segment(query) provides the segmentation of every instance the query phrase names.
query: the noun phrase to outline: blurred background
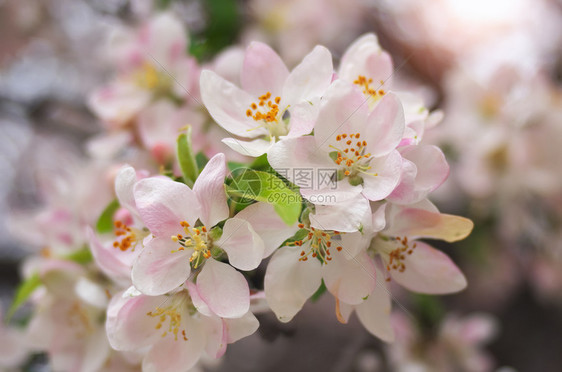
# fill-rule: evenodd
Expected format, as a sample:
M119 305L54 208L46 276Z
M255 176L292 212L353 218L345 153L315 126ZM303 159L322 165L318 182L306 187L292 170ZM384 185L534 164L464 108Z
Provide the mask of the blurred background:
M189 54L206 64L233 45L246 46L251 40L263 40L276 49L291 68L318 43L330 48L337 64L346 48L363 33L376 32L381 45L394 59L396 87L418 93L429 108L443 110L444 120L434 129L427 132L424 141L442 147L452 168L449 179L432 197L442 212L470 217L475 223L474 233L461 243L439 245L465 272L470 286L459 294L435 297L394 292L398 303L394 305L397 342L390 346L370 336L354 318L348 325L340 325L334 317L332 299L325 296L310 304L289 324L279 324L273 315L260 314L260 331L230 347L222 364L206 366L211 371L562 371L562 57L562 2L558 0L333 0L217 0L185 1L163 0L0 0L0 233L0 298L3 310L8 308L19 282L22 259L47 244L44 236L60 233L40 231L42 219L52 212L44 206L57 205L63 227L77 222L65 217L71 200L82 198L81 211L95 217L106 207L77 193L71 180L78 178L87 185L81 193L96 193L95 176L85 170L86 160L95 147L90 141L105 129L87 105L89 95L117 73L107 39L117 30L138 25L164 8L178 15L189 32ZM27 364L28 370L48 370L40 355Z

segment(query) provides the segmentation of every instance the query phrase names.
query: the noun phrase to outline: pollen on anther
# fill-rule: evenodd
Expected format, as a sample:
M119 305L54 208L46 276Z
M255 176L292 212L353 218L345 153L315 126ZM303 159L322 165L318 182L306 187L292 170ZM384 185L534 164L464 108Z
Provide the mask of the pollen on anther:
M300 223L299 225L298 223L298 227L302 229L303 227L304 229L304 224Z

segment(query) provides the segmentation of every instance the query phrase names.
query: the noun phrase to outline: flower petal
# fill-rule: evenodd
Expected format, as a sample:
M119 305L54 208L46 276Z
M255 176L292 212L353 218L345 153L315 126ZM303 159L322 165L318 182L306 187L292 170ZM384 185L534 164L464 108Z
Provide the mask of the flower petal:
M393 64L390 55L382 50L378 42L376 35L371 33L363 35L359 38L350 46L342 57L338 72L339 78L352 82L360 76L373 79L373 89L379 89L381 80L385 82L384 86L388 87L392 85Z
M203 352L205 344L205 336L200 325L187 314L184 314L188 316L182 316L182 328L186 330L187 341L179 338L176 341L172 334L170 334L163 338L150 349L143 360L142 367L142 371L147 372L169 372L186 371L193 367L199 360Z
M421 145L411 145L400 148L400 152L406 163L408 162L413 163L408 167L416 169L404 173L401 182L389 197L389 201L402 204L413 204L425 198L431 192L438 188L446 179L449 173L449 167L442 151L437 146Z
M335 251L332 255L333 259L327 264L322 267L322 273L325 284L328 290L336 297L340 300L348 304L355 305L362 303L367 296L369 296L376 286L375 266L372 260L365 251L353 257L344 246L341 252Z
M240 318L232 319L224 319L224 321L228 330L227 337L227 341L229 344L237 341L252 334L257 330L259 326L259 322L255 316L250 311Z
M145 294L153 296L167 293L183 284L189 276L191 271L189 259L192 250L185 250L177 251L180 246L169 238L157 238L150 239L133 265L131 276L133 284L139 291Z
M255 99L251 95L232 84L210 70L202 70L200 78L201 97L205 106L215 121L226 130L241 137L252 138L268 134L268 131L264 128L258 128L258 123L246 115L247 111L252 103Z
M324 151L329 152L336 151L329 146L337 145L336 137L341 134L345 133L349 134L353 133L357 130L362 131L366 124L369 111L369 107L363 95L351 84L337 79L328 89L323 98L317 122L314 128L314 138L316 142L316 147Z
M223 138L222 142L235 151L242 155L253 157L258 157L269 151L274 142L274 138L270 141L265 140L260 138L250 141L244 141L238 140L234 138Z
M401 207L398 212L392 213L392 221L390 221L387 233L393 236L407 236L413 238L430 238L444 240L448 242L454 242L466 238L472 230L474 225L472 221L463 217L424 210L415 208Z
M280 321L285 322L289 322L300 310L306 301L321 285L321 263L317 260L299 261L300 253L300 247L282 247L272 257L268 265L264 281L264 285L267 302Z
M362 227L370 227L371 209L368 201L363 195L359 194L357 196L346 201L333 205L325 205L315 204L315 213L310 215L311 226L323 230L334 230L342 232L352 232L357 231Z
M196 195L189 187L182 183L176 182L164 177L151 177L139 181L134 188L135 201L140 215L145 225L154 235L168 239L182 230L180 223L186 221L193 226L200 214L200 209Z
M305 56L301 63L294 68L288 76L283 89L282 101L284 105L292 105L305 101L310 101L314 98L321 97L329 86L332 80L333 72L332 56L328 49L322 46L317 46L306 56Z
M220 240L215 243L227 253L230 264L238 269L246 271L252 270L258 267L264 256L264 243L260 236L256 233L248 221L235 217L227 220L223 228L223 233Z
M210 258L206 262L202 270L198 276L196 282L198 291L201 297L207 304L210 310L219 316L225 318L236 318L240 317L248 311L250 303L248 283L242 274L229 265Z
M237 214L234 218L242 219L249 222L254 231L260 236L264 243L264 247L263 258L267 257L273 253L287 238L292 236L297 232L298 228L296 223L289 227L275 211L272 204L262 202L258 202L250 205Z
M115 350L134 350L148 346L152 344L160 338L161 333L157 331L158 318L152 317L147 315L148 312L155 311L167 298L163 296L148 296L142 295L134 297L123 296L123 293L118 293L112 299L109 304L107 312L106 325L107 336L110 344Z
M367 151L376 157L387 154L396 148L402 139L405 127L404 112L401 104L398 98L393 93L387 93L379 102L369 116L367 122L365 129L365 136L367 139Z
M368 172L376 172L377 176L369 175L363 176L363 195L368 199L372 201L377 201L386 198L397 186L400 180L402 164L402 159L398 151L392 151L388 156L373 159L370 163L371 168Z
M463 274L447 255L423 242L417 241L416 246L411 255L407 255L404 261L406 268L403 273L395 270L390 272L391 278L401 285L412 291L421 293L432 294L444 294L457 292L462 290L466 287L467 283Z
M229 214L227 202L227 198L224 186L224 180L226 176L226 164L224 154L219 153L209 160L209 161L198 177L193 187L193 190L197 196L201 209L200 220L209 227L213 226L224 219L228 218Z
M259 42L253 42L247 47L241 74L241 85L244 90L254 95L256 99L260 96L270 92L274 97L281 96L282 90L289 73L287 68L282 60L277 53L266 44Z
M132 261L136 254L129 252L130 251L123 252L118 249L116 249L111 245L105 245L101 243L99 239L89 226L86 231L89 243L90 250L98 267L109 277L121 284L130 284Z
M386 342L390 342L394 341L394 332L391 323L390 314L391 316L391 302L390 293L381 274L377 271L377 284L374 290L364 302L356 307L356 312L359 319L364 326L370 333Z

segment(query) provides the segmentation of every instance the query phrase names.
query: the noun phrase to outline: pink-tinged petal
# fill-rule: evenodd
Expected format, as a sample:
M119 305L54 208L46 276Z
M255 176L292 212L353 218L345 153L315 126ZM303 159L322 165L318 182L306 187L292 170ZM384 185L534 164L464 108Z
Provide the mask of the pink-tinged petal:
M204 350L205 342L205 335L200 324L191 318L186 312L182 317L182 329L186 330L187 342L178 336L178 341L173 336L173 334L169 334L163 338L151 348L143 360L142 367L142 372L171 372L186 371L193 367L199 360Z
M150 93L138 87L130 81L117 81L98 89L89 97L88 105L95 115L111 127L117 127L122 126L129 122L135 115L150 102L151 97Z
M154 59L160 63L165 64L168 68L177 60L179 56L183 56L188 44L187 36L185 30L181 21L171 13L160 13L147 24L142 32L141 37L145 37L144 41L146 50L150 52L149 60Z
M191 269L189 260L192 250L177 250L181 247L178 243L174 243L170 238L154 238L148 242L133 265L131 276L133 284L140 292L152 296L164 294L177 288L185 282L189 276Z
M398 151L392 151L390 154L384 157L373 159L370 163L371 169L368 171L378 174L376 175L363 175L363 195L368 199L372 201L382 200L392 193L398 184L400 180L402 165L402 159Z
M209 161L197 179L193 187L193 190L197 196L201 210L200 219L206 226L210 227L229 217L226 192L224 186L224 180L226 176L226 164L224 154L219 153L209 160Z
M348 48L341 60L338 74L341 79L352 82L360 76L364 76L368 79L374 79L370 86L374 89L383 89L387 90L392 84L391 78L393 73L393 66L391 56L382 50L375 35L370 33L360 37ZM386 83L381 87L381 80Z
M130 284L132 260L128 261L132 257L131 253L122 251L113 247L111 244L103 245L90 227L88 227L86 231L91 252L98 267L110 278L121 284ZM127 256L127 259L123 259L123 256Z
M255 316L250 311L240 318L232 319L224 319L224 322L228 331L227 334L227 341L229 344L235 342L252 334L257 330L259 326L259 322Z
M404 261L406 268L403 273L393 269L390 273L393 280L410 290L416 292L430 294L444 294L457 292L462 290L466 287L467 283L463 274L447 255L423 242L417 241L416 246L411 255L407 255Z
M359 185L353 186L345 179L336 183L335 189L330 183L324 187L318 190L307 187L305 182L305 187L301 187L300 191L302 196L313 204L332 205L337 205L358 197L363 190L363 188ZM315 185L321 184L321 180L326 183L326 179L321 178L319 169L313 169L315 177ZM323 168L322 171L331 171L331 168ZM310 168L304 168L305 171L310 171Z
M246 271L252 270L258 267L264 257L264 243L260 236L257 234L248 221L235 217L227 220L223 228L221 239L215 243L227 253L230 264L238 269Z
M206 262L202 270L197 278L197 288L201 297L207 304L210 310L219 316L225 318L235 318L240 317L248 311L250 302L249 297L249 289L248 284L244 276L229 265L210 258Z
M470 219L458 216L438 213L420 209L405 207L393 216L392 224L388 227L387 234L394 236L408 236L412 238L418 238L422 237L444 240L448 242L454 242L466 238L472 230L474 225Z
M180 223L186 221L193 226L200 214L200 209L196 195L189 187L182 183L176 182L164 177L151 177L139 181L134 188L134 192L137 209L145 225L154 235L168 239L182 230Z
M269 141L262 139L257 139L250 141L243 141L233 138L223 138L222 142L235 151L242 155L252 157L258 157L264 154L270 149L274 142L275 142L273 137L271 141Z
M222 318L215 316L202 319L202 324L206 338L205 349L206 354L213 358L220 358L226 352L227 344L228 331Z
M87 153L90 157L101 160L109 161L118 157L118 154L122 152L124 148L128 148L134 141L132 133L127 130L117 130L110 132L103 132L97 135L90 137L85 145Z
M391 302L390 293L381 274L377 272L377 284L375 289L364 302L356 307L356 312L359 319L363 325L370 333L386 342L394 342L394 332L391 323Z
M457 324L460 326L460 335L465 342L474 345L482 344L492 339L498 332L498 324L496 320L493 316L483 313L476 313L464 318L461 324Z
M313 129L319 114L320 102L319 98L309 101L295 104L290 107L290 125L287 137L298 137L310 134Z
M321 263L317 260L299 261L300 253L300 247L282 247L272 257L268 265L264 281L264 285L267 302L280 321L285 322L289 322L300 310L309 297L318 289L321 284Z
M440 149L435 146L423 145L413 145L403 147L399 150L402 156L407 162L413 163L408 168L414 168L415 172L411 170L403 174L402 180L394 192L390 195L389 200L393 202L404 204L410 204L415 203L423 199L431 192L438 188L446 179L449 173L449 167L444 155Z
M194 305L198 312L206 316L210 317L215 315L210 311L208 305L204 301L199 294L197 287L193 282L187 281L186 286L189 292L189 294Z
M364 251L369 245L372 239L372 233L366 229L363 233L357 232L340 234L341 240L342 241L338 243L335 239L332 243L333 245L337 244L345 248L345 252L344 257L347 259L352 259L360 253Z
M298 186L305 187L311 187L318 184L318 172L313 172L313 185L305 184L299 181L296 172L303 169L311 170L322 169L331 169L335 172L337 167L330 157L322 151L316 148L315 139L311 136L304 136L306 137L288 138L278 142L272 146L268 153L268 160L271 166L279 173Z
M102 370L109 357L111 351L110 346L108 343L106 332L103 328L99 328L94 331L94 333L88 337L83 350L83 355L78 356L79 359L80 371L98 371Z
M341 134L351 134L365 127L369 111L369 107L363 94L351 84L337 79L327 90L322 101L319 115L314 130L314 137L317 148L327 152L337 151L329 146L338 144L336 137Z
M154 296L156 297L142 295L134 297L125 297L123 293L119 293L112 298L109 304L107 312L106 325L107 336L110 344L115 350L134 350L148 346L160 339L161 334L156 327L159 321L156 317L147 316L148 312L154 311L166 301L166 297L162 296Z
M367 141L367 151L376 157L387 154L396 148L402 139L405 127L404 116L404 112L401 104L397 97L391 93L387 93L380 101L374 109L369 115L365 129L365 137Z
M303 61L293 69L287 78L283 90L282 101L283 105L293 105L305 101L310 101L317 97L322 97L332 80L333 71L332 56L328 49L322 46L316 46L308 55L304 57Z
M250 223L255 232L260 236L264 243L264 247L263 258L267 257L273 253L287 238L292 236L297 232L298 228L296 223L289 227L279 216L275 211L273 205L262 202L258 202L247 207L236 215L235 218L242 219Z
M322 272L325 284L328 290L341 301L353 305L360 304L375 289L376 281L375 266L372 260L365 251L353 257L344 246L341 251L334 251L332 254L333 259L327 264L322 267Z
M274 50L265 44L258 42L253 42L247 47L241 74L241 85L244 90L254 95L256 100L260 96L270 92L273 97L281 96L282 90L289 73L287 68L284 63Z
M205 106L215 121L226 130L241 137L252 138L268 134L268 131L264 128L256 128L260 125L246 114L251 105L256 99L246 92L240 89L230 82L225 80L214 72L207 70L202 70L200 80L201 97Z
M357 231L362 227L369 229L371 225L371 209L368 201L363 195L359 194L357 196L341 203L333 205L315 205L315 213L310 215L311 226L323 230L334 230L342 232L352 232Z
M388 204L386 203L373 203L372 208L375 210L372 216L372 231L374 232L378 232L384 229L386 225L386 209ZM379 205L377 207L377 204L381 204Z
M126 208L130 210L136 210L136 206L134 198L133 189L134 185L137 181L137 176L136 172L134 168L130 166L123 166L119 171L115 179L115 192L121 206Z

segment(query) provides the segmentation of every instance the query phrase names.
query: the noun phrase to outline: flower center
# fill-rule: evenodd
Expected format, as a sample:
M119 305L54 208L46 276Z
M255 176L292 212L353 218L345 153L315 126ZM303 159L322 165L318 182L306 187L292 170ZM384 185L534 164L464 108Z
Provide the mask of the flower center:
M137 245L147 234L140 230L130 227L121 221L118 220L114 222L115 231L114 234L118 239L113 242L113 247L118 248L122 251L128 251L131 247L133 252Z
M355 176L361 173L374 176L378 176L378 173L373 173L367 172L372 168L369 164L372 159L371 153L366 153L367 140L360 140L360 133L352 133L350 134L344 133L336 135L337 146L330 145L330 147L336 150L337 154L334 161L337 165L344 167L344 175L351 177Z
M363 93L369 98L373 98L375 101L381 98L387 93L382 89L374 89L372 85L373 79L371 78L367 79L364 75L359 75L353 83L357 85L363 89ZM379 88L384 85L384 81L380 79L380 84Z
M407 236L401 237L392 237L381 236L378 241L383 244L377 244L378 250L386 263L386 270L389 272L393 270L400 272L404 272L406 268L405 260L407 255L411 255L417 246L416 242L410 242ZM390 276L385 280L390 281Z
M322 264L326 264L332 260L330 249L332 245L332 238L341 234L339 231L327 231L315 229L314 227L307 228L308 232L306 237L300 240L287 244L291 245L303 247L303 250L301 251L299 261L307 261L309 257L316 258L320 260ZM335 246L338 252L342 250L342 246ZM298 224L299 228L303 229L305 224Z
M195 269L196 268L207 259L211 257L211 253L210 249L212 246L212 240L207 233L207 229L205 226L193 227L193 228L185 221L180 222L180 223L186 235L178 234L171 237L172 241L179 243L180 247L176 250L172 251L172 253L183 251L186 249L193 249L193 252L189 260Z
M163 331L162 337L164 337L168 334L173 334L176 341L178 340L178 334L180 334L181 323L182 315L178 312L176 308L172 306L169 306L165 308L157 307L155 311L148 312L147 315L153 317L160 319L154 329L160 330L163 326L166 321L168 321L168 327ZM185 342L188 340L185 329L181 329L181 336Z
M90 314L86 308L78 301L73 301L67 313L67 319L69 324L76 332L76 337L84 337L90 334L94 331L94 326L92 323Z
M259 128L265 128L270 132L270 137L277 138L280 136L286 135L288 132L287 124L283 121L283 115L288 107L281 109L279 105L281 100L281 97L275 97L272 101L272 96L270 92L268 92L259 97L257 103L252 103L246 112L246 116L251 118L255 121L260 123L260 125L249 130L253 130Z
M142 66L135 71L133 75L135 83L141 88L148 90L166 90L170 88L170 79L156 68L152 63L144 62Z

